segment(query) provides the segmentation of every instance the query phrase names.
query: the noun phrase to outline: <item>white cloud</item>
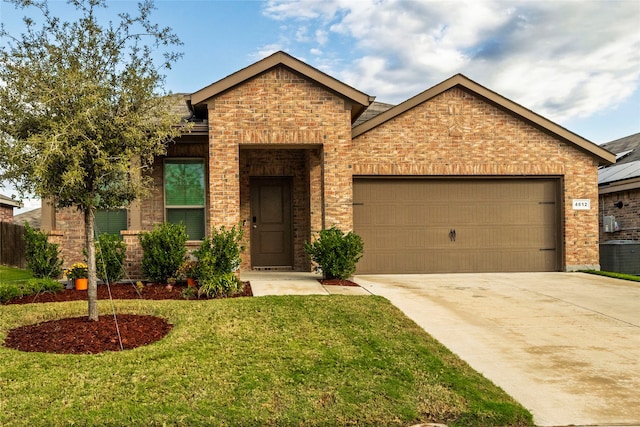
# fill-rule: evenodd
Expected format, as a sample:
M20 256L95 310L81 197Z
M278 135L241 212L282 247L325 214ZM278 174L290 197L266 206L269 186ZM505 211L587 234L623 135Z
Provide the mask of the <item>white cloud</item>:
M600 110L614 107L631 95L640 83L640 3L635 0L551 1L517 1L485 0L444 2L421 0L270 0L265 9L266 16L302 27L317 39L309 42L323 44L323 57L331 57L333 75L383 101L400 102L459 72L520 104L556 121L588 116ZM326 43L334 37L342 37L342 43ZM307 46L307 51L319 47Z

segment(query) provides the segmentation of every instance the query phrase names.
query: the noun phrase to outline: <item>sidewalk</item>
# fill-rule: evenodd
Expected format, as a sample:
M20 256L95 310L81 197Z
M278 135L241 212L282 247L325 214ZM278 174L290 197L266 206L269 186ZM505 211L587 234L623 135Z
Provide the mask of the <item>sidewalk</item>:
M344 295L372 295L367 290L361 287L351 286L324 286L317 280L321 278L321 275L307 272L251 272L241 272L241 280L250 281L252 290L254 296L281 295L329 295L333 294Z

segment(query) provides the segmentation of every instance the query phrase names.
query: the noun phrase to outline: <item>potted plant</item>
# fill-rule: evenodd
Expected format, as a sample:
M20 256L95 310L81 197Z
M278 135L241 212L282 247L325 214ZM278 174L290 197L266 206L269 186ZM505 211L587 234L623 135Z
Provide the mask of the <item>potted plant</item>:
M198 264L198 260L186 259L179 268L177 272L178 277L186 280L189 287L195 287L195 281L197 276Z
M88 286L88 268L86 263L79 262L74 264L69 268L65 271L65 275L69 280L73 280L75 285L75 290L86 290Z

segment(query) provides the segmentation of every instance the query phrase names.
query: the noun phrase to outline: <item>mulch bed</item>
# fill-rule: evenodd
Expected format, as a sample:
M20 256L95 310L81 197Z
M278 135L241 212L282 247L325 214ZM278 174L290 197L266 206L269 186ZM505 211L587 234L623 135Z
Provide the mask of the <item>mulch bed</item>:
M3 346L23 351L74 354L94 354L106 351L117 351L134 348L152 343L162 339L173 327L163 318L145 315L117 314L117 325L112 315L99 316L98 322L91 321L86 317L65 318L16 328L8 332ZM111 299L150 299L154 300L183 299L182 292L187 286L168 286L157 284L147 284L139 291L134 284L115 284L110 286ZM54 294L47 293L11 300L6 304L20 304L87 300L87 291L65 290ZM109 299L109 288L105 285L98 285L98 299ZM249 282L245 282L243 292L237 296L253 296Z
M125 349L130 349L156 342L162 338L171 330L172 326L163 318L146 315L117 314L117 325L112 315L100 315L98 321L91 321L86 317L65 318L19 327L9 331L4 343L6 347L29 352L42 352L68 354L93 354L108 351L119 351ZM118 329L120 333L122 346L118 337Z
M186 287L186 285L175 285L171 287L160 284L146 284L139 291L135 284L127 283L119 283L108 286L104 285L98 285L97 290L98 296L98 300L109 299L109 289L111 294L111 299L139 299L162 300L174 299L183 300L182 292ZM55 302L78 301L87 300L87 291L77 291L74 289L69 289L56 293L43 293L36 295L26 296L10 300L5 304L17 304L40 303ZM236 297L240 297L253 296L249 282L245 282L243 292ZM206 299L204 296L199 299Z
M358 284L354 282L349 280L335 279L319 279L319 282L324 285L337 286L359 286Z

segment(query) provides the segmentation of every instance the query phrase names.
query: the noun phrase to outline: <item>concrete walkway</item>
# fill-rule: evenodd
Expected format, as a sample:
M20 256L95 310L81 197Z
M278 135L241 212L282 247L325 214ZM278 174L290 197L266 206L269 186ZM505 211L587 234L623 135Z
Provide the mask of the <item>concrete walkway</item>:
M533 413L536 424L540 426L640 426L640 284L581 273L517 273L513 274L486 274L359 276L354 280L372 293L386 297L429 333L477 370L501 387Z
M241 278L250 281L255 296L272 295L311 295L315 294L380 295L388 299L425 330L477 370L502 388L532 412L537 426L640 426L640 284L579 273L457 274L451 275L382 275L358 276L354 279L361 287L322 286L318 281L319 275L310 273L243 272Z
M324 286L317 280L322 277L318 274L303 272L241 272L241 280L250 281L252 290L254 296L281 295L327 295L331 294L350 295L371 295L368 291L361 287L347 286Z

